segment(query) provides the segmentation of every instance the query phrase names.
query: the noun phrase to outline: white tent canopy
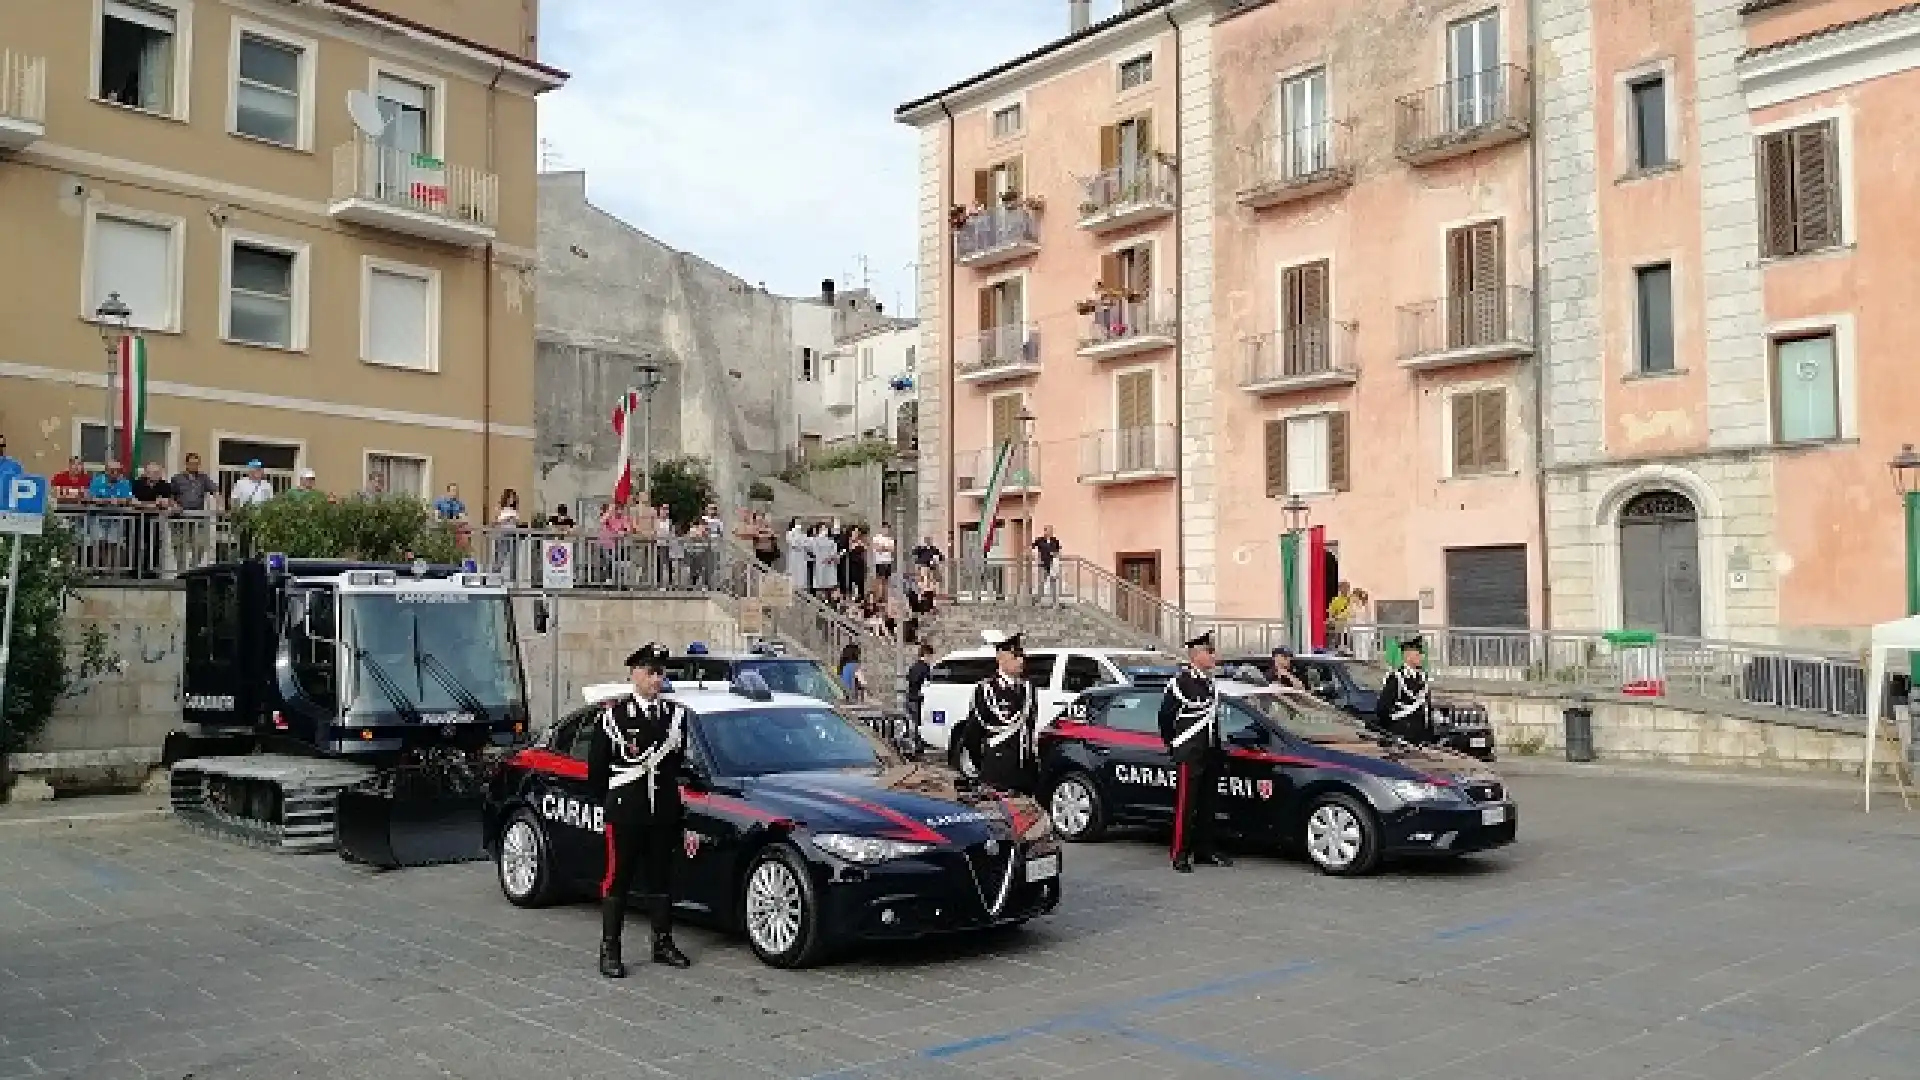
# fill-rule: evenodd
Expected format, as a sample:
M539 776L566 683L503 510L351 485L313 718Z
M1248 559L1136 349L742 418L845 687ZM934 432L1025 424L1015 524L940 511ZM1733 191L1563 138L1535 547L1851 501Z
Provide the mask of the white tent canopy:
M1886 693L1886 668L1889 655L1896 652L1920 653L1920 615L1876 625L1872 630L1867 688L1867 738L1864 778L1866 809L1870 811L1874 776L1873 769Z

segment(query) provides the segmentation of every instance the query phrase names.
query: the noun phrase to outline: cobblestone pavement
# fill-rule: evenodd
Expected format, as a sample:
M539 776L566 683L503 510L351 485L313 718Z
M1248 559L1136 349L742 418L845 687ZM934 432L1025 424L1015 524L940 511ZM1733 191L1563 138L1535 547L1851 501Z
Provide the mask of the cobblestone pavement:
M683 973L641 963L623 984L593 975L597 915L587 906L526 913L506 905L484 863L377 875L324 856L282 856L216 843L163 821L94 831L0 836L0 1077L491 1079L681 1076L687 1078L1260 1077L1290 1080L1620 1078L1914 1078L1920 1064L1920 815L1881 799L1867 818L1847 794L1567 778L1519 778L1522 842L1507 852L1453 867L1400 870L1357 882L1323 878L1300 862L1254 854L1232 869L1173 875L1156 841L1120 840L1068 850L1068 896L1059 913L1018 933L862 955L826 969L788 974L761 967L743 945L692 929L681 935L697 966Z

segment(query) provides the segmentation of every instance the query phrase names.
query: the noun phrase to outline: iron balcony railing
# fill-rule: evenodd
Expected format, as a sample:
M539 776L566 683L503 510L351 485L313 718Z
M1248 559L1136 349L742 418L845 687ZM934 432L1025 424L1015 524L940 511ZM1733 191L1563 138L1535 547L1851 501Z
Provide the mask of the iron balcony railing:
M1241 172L1238 192L1243 201L1254 200L1264 195L1313 184L1339 182L1351 177L1352 169L1349 128L1346 124L1330 119L1285 129L1267 136L1240 151Z
M238 546L227 524L212 514L127 508L59 510L54 515L69 530L71 566L78 574L87 579L136 578L172 578L184 571L236 556Z
M0 117L29 124L44 125L46 117L46 61L43 57L29 56L9 50L0 50Z
M1041 483L1041 450L1037 444L1004 444L1005 458L1001 487L1003 491L1029 492L1037 490ZM996 467L1000 467L1002 447L987 447L958 455L956 466L956 492L982 494L989 490L994 481Z
M1457 351L1510 347L1516 349L1530 348L1534 342L1534 302L1532 290L1520 286L1475 290L1400 307L1400 357L1406 360Z
M984 375L997 371L1037 367L1041 362L1041 336L1037 322L992 327L962 338L957 343L955 362L955 376Z
M1128 477L1170 474L1177 463L1177 445L1174 426L1170 424L1150 424L1140 426L1115 428L1090 432L1082 436L1080 478L1084 481L1114 480Z
M1397 100L1396 146L1401 157L1415 157L1455 144L1473 142L1502 132L1523 133L1531 128L1531 79L1527 70L1512 64L1499 64L1402 97Z
M1244 341L1242 387L1253 387L1296 379L1357 374L1355 363L1356 324L1330 321L1294 325L1281 330L1249 337Z
M980 211L968 218L954 233L955 260L963 262L1022 245L1038 245L1040 241L1038 214L1026 207L1019 205Z
M357 137L334 150L333 198L336 202L364 200L397 209L490 229L497 226L498 181L495 175Z
M1138 208L1175 206L1177 198L1177 179L1172 169L1155 156L1144 161L1106 169L1082 181L1084 194L1078 213L1083 223L1091 223Z
M1138 300L1119 298L1097 300L1080 338L1079 347L1083 351L1126 342L1144 343L1148 340L1171 339L1177 334L1178 308L1172 292L1168 290L1157 293L1141 294Z

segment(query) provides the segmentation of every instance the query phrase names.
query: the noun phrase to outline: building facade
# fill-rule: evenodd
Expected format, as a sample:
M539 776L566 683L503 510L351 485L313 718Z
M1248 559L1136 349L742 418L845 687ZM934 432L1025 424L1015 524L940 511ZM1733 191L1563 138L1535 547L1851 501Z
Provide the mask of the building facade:
M470 504L532 485L536 95L564 84L565 74L536 61L536 3L510 0L452 6L438 0L382 0L378 9L346 0L75 0L69 3L13 5L0 32L0 230L13 254L0 269L0 422L27 468L53 474L74 454L98 469L108 454L108 340L123 328L146 342L148 418L143 457L176 471L190 451L228 483L257 458L278 485L313 467L324 489L353 492L377 474L391 490L428 494L458 482ZM128 310L123 321L98 314L115 294Z
M917 356L922 334L916 320L892 319L840 339L822 353L804 352L796 372L795 400L803 455L862 440L881 440L911 447L913 422L916 416Z

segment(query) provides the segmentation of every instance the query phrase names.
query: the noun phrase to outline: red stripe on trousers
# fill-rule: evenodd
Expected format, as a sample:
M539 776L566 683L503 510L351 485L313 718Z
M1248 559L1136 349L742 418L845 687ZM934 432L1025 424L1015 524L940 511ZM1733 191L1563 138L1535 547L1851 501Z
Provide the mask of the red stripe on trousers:
M602 884L602 900L610 895L614 883L616 862L615 857L615 848L614 827L612 821L606 821L604 829L606 852L606 866Z
M1190 784L1187 763L1178 764L1177 784L1176 815L1174 825L1172 848L1173 857L1178 858L1182 851L1184 826L1185 806Z

